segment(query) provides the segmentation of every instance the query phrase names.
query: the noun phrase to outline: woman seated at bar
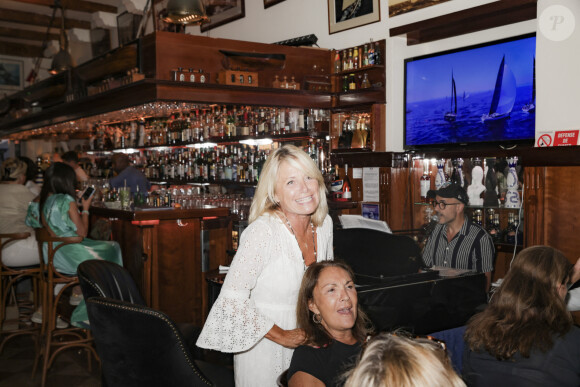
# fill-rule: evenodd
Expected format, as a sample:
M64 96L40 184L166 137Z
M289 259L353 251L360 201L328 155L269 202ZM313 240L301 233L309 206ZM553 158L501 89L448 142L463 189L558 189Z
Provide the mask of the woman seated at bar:
M65 246L57 251L54 258L54 265L56 270L65 274L76 275L78 265L85 260L96 259L103 259L122 265L120 246L117 242L109 241L99 241L86 238L89 226L89 208L93 198L81 199L82 210L78 207L75 194L76 176L74 169L66 164L57 162L52 164L45 172L44 181L39 198L30 204L26 221L27 225L36 228L46 227L50 233L58 237L83 236L83 242ZM76 286L73 290L70 303L77 306L71 315L71 321L74 325L81 326L88 323L88 316L80 288ZM47 261L47 246L44 246L44 260ZM38 317L33 316L33 321L38 323Z
M354 281L354 274L347 265L339 261L327 261L314 264L305 273L298 299L297 316L298 326L306 331L307 343L297 348L294 352L287 375L289 387L308 386L340 386L345 381L341 378L348 369L354 366L370 331L371 322L359 307Z
M427 338L408 338L398 334L382 333L369 341L358 364L350 373L344 387L413 387L418 386L441 387L465 387L465 383L455 372L443 345Z
M522 250L517 256L499 288L494 294L487 309L472 318L468 324L465 335L466 346L463 364L463 377L469 386L580 386L580 328L574 326L570 313L566 309L565 299L569 285L577 281L580 276L580 261L573 267L561 252L548 246L534 246Z
M31 235L26 239L15 241L6 246L2 253L3 264L10 267L18 267L36 265L39 263L39 253L34 231L25 224L26 215L29 204L36 196L25 185L26 181L27 167L26 163L20 160L13 158L9 158L2 164L1 175L2 180L0 186L0 223L0 233L4 234L29 232Z
M293 349L305 342L304 330L296 328L296 304L301 281L307 267L317 261L333 259L332 222L328 214L324 180L314 161L301 149L288 144L273 152L264 165L250 210L249 225L242 234L237 253L234 258L219 295L210 312L197 343L199 347L234 353L234 369L236 386L275 386L277 377L289 366Z

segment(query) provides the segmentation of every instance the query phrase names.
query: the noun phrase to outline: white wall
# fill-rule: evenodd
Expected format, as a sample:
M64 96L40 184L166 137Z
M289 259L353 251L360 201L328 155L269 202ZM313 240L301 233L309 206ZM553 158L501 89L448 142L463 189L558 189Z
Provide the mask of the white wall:
M245 17L220 27L201 33L199 27L187 27L187 33L215 37L269 43L309 34L315 34L318 38L318 45L323 48L340 49L354 46L371 40L386 39L386 97L387 101L386 136L386 150L391 151L403 151L403 104L404 76L403 63L405 58L417 56L519 35L535 31L536 27L535 21L524 22L480 32L424 44L407 47L405 37L389 37L389 29L395 27L435 17L460 10L493 2L493 0L453 0L388 19L387 0L380 0L381 10L381 21L376 23L329 35L328 30L328 6L326 0L287 0L264 10L263 0L245 0Z

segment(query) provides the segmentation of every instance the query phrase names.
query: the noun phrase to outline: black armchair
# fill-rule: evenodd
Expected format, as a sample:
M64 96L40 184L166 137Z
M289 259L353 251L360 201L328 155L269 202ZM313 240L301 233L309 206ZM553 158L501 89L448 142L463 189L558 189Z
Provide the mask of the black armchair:
M179 330L169 317L163 313L144 306L102 297L92 297L86 301L91 327L98 353L101 359L103 378L103 385L128 387L187 386L234 386L233 371L227 368L194 360Z
M104 297L127 302L137 305L147 306L129 272L123 267L115 263L103 260L88 260L78 265L77 272L81 288L85 299L87 300L93 297ZM195 345L202 329L192 324L186 323L178 323L177 325L188 347L195 359L204 360L204 351Z

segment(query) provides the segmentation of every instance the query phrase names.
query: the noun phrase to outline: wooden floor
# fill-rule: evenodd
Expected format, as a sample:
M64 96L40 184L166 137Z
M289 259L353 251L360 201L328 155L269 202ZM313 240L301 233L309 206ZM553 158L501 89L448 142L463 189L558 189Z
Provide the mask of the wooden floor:
M34 349L34 343L31 337L23 336L19 336L9 341L0 355L0 387L35 387L41 385L41 372L37 371L34 379L31 375L35 356ZM101 387L100 368L97 362L93 360L92 368L92 372L88 372L87 365L86 355L79 354L77 349L71 349L60 354L56 359L48 373L46 387L62 387L66 386L87 387Z

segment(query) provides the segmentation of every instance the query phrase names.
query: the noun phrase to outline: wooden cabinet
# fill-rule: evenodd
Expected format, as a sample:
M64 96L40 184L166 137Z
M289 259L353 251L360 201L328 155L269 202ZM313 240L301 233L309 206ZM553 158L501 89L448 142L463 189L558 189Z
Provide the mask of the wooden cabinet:
M534 166L525 169L524 185L525 183L524 196L525 225L524 238L525 246L542 245L548 245L562 251L571 262L576 262L580 253L580 238L578 237L580 229L580 205L577 184L574 184L580 173L580 166Z

